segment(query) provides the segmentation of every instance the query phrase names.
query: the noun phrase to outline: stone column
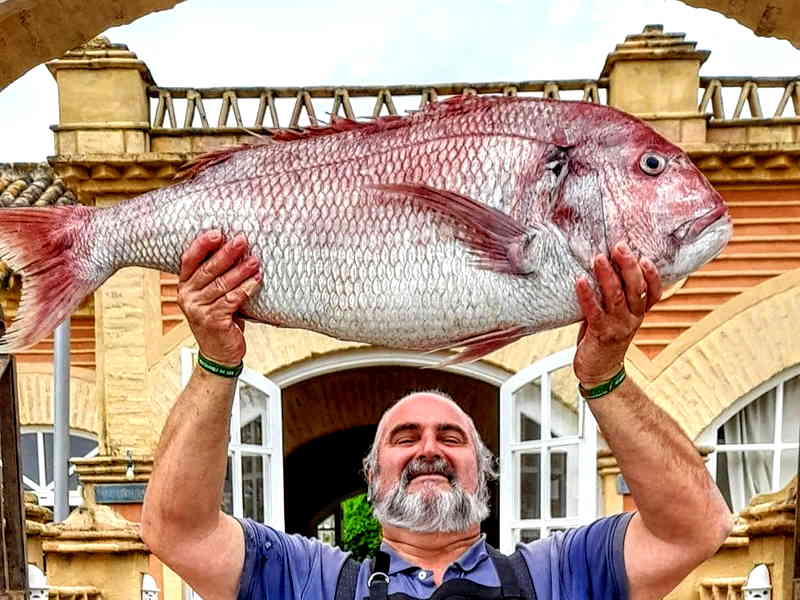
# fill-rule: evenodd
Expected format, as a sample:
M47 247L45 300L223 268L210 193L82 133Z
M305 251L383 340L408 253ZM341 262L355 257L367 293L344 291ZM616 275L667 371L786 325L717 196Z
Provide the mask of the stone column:
M122 44L112 44L100 36L77 49L67 52L65 57L46 63L57 82L59 98L59 124L54 126L56 155L93 154L119 154L147 152L149 147L149 105L146 86L154 83L147 66Z
M609 104L644 119L674 143L685 144L703 144L706 140L706 119L698 111L699 69L711 52L696 49L696 42L685 41L685 34L675 33L664 33L661 25L647 25L641 34L629 35L607 58L601 77L608 78L609 92Z
M123 45L110 43L106 38L97 38L47 65L58 82L60 121L55 127L57 156L54 161L55 168L76 189L80 202L101 208L112 206L145 190L140 182L151 174L137 167L137 162L150 158L148 86L154 83L147 66ZM126 268L112 276L94 295L95 316L97 397L101 408L103 427L100 443L100 455L126 456L128 452L143 454L150 452L157 438L152 421L152 409L147 379L154 356L153 347L159 342L152 334L159 317L154 318L152 298L158 295L158 274L139 268Z
M140 600L142 575L148 572L148 549L142 541L135 525L117 516L108 506L90 506L76 509L64 523L56 525L60 533L42 544L46 559L48 584L56 588L95 588L104 600Z

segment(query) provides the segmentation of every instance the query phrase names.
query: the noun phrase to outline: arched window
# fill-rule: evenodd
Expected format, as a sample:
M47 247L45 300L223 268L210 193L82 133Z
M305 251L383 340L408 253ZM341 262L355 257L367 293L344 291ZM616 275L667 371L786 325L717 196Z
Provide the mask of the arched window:
M800 427L800 366L796 366L763 384L737 402L698 438L701 444L715 446L716 452L712 455L709 466L724 497L733 511L738 513L755 495L779 490L786 485L797 472L798 442Z
M54 448L52 428L23 428L21 432L22 465L24 490L37 493L40 505L50 507L54 506L54 495L55 485L53 471L53 458ZM96 456L98 451L98 443L93 437L85 433L72 431L70 435L70 458L90 458ZM71 507L78 506L83 502L78 488L79 484L74 465L69 466L69 503Z

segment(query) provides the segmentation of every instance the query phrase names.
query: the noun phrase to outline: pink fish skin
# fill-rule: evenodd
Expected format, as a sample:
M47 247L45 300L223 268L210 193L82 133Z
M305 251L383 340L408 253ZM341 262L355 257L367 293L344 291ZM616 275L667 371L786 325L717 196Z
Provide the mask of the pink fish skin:
M666 284L683 277L720 253L731 236L731 223L723 200L682 151L640 120L612 108L588 103L505 97L455 97L404 117L388 117L364 124L336 118L329 127L277 134L272 142L211 152L186 167L186 180L105 209L86 207L4 210L0 224L0 257L23 275L23 295L18 317L0 343L0 352L13 352L39 341L74 309L80 301L122 266L135 265L177 273L182 252L200 231L219 227L227 237L243 232L263 266L264 283L246 307L246 317L278 326L310 329L343 339L421 351L465 347L452 362L474 360L530 333L571 323L582 318L573 289L577 278L589 274L592 257L625 240L635 253L653 260Z

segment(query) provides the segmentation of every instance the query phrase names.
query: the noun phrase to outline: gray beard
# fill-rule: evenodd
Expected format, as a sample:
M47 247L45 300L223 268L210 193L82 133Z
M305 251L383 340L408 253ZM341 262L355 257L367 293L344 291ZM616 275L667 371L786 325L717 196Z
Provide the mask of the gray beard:
M373 489L373 483L370 482L369 497L373 504L373 512L378 521L385 525L389 525L420 533L451 533L464 531L474 524L479 524L489 516L488 497L488 490L480 489L473 494L467 492L455 481L451 481L451 489L429 488L425 486L417 492L408 493L407 488L410 479L405 472L387 492L380 493Z

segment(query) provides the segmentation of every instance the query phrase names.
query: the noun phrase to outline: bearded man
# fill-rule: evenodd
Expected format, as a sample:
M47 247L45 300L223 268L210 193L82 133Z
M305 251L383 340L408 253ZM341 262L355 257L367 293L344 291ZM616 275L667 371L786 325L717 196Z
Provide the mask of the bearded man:
M623 374L623 358L647 310L661 297L658 273L650 261L637 259L624 244L595 259L594 272L601 298L597 298L587 278L577 282L576 291L584 316L573 366L583 392L632 492L638 512L617 515L528 544L521 544L509 558L489 548L479 530L488 513L486 482L492 475L492 457L479 438L472 420L452 400L437 392L414 393L400 400L382 418L365 465L369 494L383 531L383 544L374 561L354 562L343 551L297 535L289 535L248 520L238 521L220 511L227 460L229 421L237 373L245 353L243 325L236 312L260 284L260 268L247 259L247 243L240 237L225 242L217 230L200 235L183 256L178 297L207 364L198 366L172 410L163 431L143 508L142 537L154 553L206 599L376 600L451 599L646 599L663 597L701 562L715 553L730 531L732 517L694 446L675 423Z

